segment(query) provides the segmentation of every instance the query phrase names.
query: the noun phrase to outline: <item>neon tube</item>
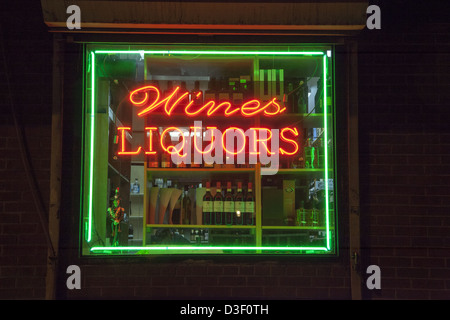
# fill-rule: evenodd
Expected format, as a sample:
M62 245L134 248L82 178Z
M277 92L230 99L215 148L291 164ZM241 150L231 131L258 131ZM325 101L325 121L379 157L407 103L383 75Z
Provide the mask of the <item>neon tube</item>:
M330 241L329 218L329 198L328 175L328 133L327 112L328 114L327 107L327 73L328 75L327 68L327 54L323 54L323 84L324 88L323 92L324 96L323 100L324 120L324 126L325 148L324 146L325 152L325 193L325 203L326 207L325 211L326 213L326 231L327 235L326 237L327 245L327 249L330 250Z
M95 75L95 52L90 52L91 58L91 123L90 128L91 132L90 143L90 150L89 185L89 193L88 216L88 229L87 242L90 242L92 237L92 225L93 203L93 182L94 176L93 178L94 156L94 144L95 140L94 136L95 132Z

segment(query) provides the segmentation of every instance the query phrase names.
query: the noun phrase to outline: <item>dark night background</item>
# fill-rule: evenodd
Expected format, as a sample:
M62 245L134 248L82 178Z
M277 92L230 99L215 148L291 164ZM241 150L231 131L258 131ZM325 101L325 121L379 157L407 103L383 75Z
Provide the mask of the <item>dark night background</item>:
M381 267L381 290L363 290L363 299L450 299L450 26L446 1L368 1L381 7L381 30L364 30L358 35L360 188L361 216L362 270L372 263ZM44 23L39 1L1 1L0 14L2 52L0 68L0 237L0 299L44 299L47 262L46 242L26 177L18 146L18 140L9 101L16 111L20 128L23 133L43 204L48 207L49 195L52 105L52 37ZM92 262L82 266L82 290L67 291L59 290L57 297L61 299L108 299L115 298L142 299L160 299L177 298L210 299L215 297L227 299L351 299L348 251L345 247L340 250L343 257L334 261L290 261L226 262L206 260L163 262L148 264L126 261L107 262L101 266ZM70 181L63 181L63 188L69 188ZM61 230L62 238L67 230Z

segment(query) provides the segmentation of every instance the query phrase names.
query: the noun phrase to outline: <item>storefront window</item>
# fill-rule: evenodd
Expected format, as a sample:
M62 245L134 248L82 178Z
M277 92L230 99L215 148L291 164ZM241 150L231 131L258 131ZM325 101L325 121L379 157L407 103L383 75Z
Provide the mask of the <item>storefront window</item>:
M82 251L84 255L156 255L167 254L328 255L336 254L335 153L333 86L333 47L281 46L176 46L146 45L125 46L89 45L86 50L85 103L82 191Z

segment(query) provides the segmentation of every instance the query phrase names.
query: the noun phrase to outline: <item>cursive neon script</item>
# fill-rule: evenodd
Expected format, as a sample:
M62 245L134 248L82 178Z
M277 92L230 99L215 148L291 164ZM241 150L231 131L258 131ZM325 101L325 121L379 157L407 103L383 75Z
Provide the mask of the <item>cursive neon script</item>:
M184 108L184 114L191 117L196 116L201 114L205 114L209 117L222 113L226 117L238 115L245 117L250 117L262 114L265 116L274 116L282 113L287 109L279 104L276 97L270 100L265 102L255 99L243 102L241 106L235 106L229 101L225 101L217 102L213 100L208 100L199 104L195 103L201 98L202 93L198 92L195 96L190 96L189 92L180 92L180 87L176 87L163 98L158 87L149 85L141 87L131 92L129 96L129 100L134 106L144 108L138 114L139 117L143 117L157 110L162 111L169 117L176 109Z

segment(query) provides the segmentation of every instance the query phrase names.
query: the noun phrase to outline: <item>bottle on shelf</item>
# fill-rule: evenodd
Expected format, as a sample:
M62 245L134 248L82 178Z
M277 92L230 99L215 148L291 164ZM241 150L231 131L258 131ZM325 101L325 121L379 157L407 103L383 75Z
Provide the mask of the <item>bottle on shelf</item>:
M196 80L194 83L194 87L192 91L190 93L190 101L194 100L193 105L198 106L203 105L203 101L204 97L202 90L200 88L200 81Z
M166 97L173 92L173 81L169 80L168 82L167 80L167 88L165 89L163 94L163 98Z
M235 203L234 198L232 193L232 189L231 182L227 182L227 187L226 192L224 198L224 206L223 204L224 210L224 224L228 225L232 225L233 223L233 219L235 211Z
M217 85L216 80L213 76L208 83L208 89L205 91L204 96L204 100L205 104L207 101L217 101Z
M216 193L214 197L213 205L214 219L214 224L217 225L222 225L223 221L223 214L224 210L223 203L223 197L221 187L221 182L218 181L216 184Z
M140 185L138 181L138 178L135 178L135 182L131 185L131 193L135 194L139 194L140 192Z
M172 167L172 165L171 154L167 152L162 149L161 152L161 167L164 168L168 168ZM172 140L171 142L170 134L166 132L165 136L163 138L164 142L163 142L166 147L166 148L171 145L172 145Z
M190 127L189 136L185 138L189 139L190 145L189 143L191 152L188 152L188 156L190 157L190 165L188 165L192 168L197 168L201 167L201 164L199 163L195 163L195 153L194 140L198 138L195 135L195 131L191 128Z
M185 158L180 158L178 161L180 162L177 164L176 165L177 168L186 168L187 166ZM177 146L178 145L180 145L176 148L181 148L181 145L183 141L183 133L180 133L180 134ZM189 138L188 137L184 137L185 142L184 143L184 149L185 147L187 142L185 141Z
M218 93L218 99L219 103L221 103L227 101L229 102L230 100L231 93L229 87L228 81L225 79L223 79L220 83L221 88L219 92Z
M306 226L306 212L304 204L304 201L301 201L300 206L297 210L296 214L297 216L297 226Z
M206 183L206 191L202 201L203 206L202 211L203 224L206 225L210 225L212 224L213 206L213 197L210 191L210 183L208 180Z
M187 225L191 224L192 214L192 204L191 199L189 195L189 186L185 186L184 189L183 204L182 204L184 211L183 219L182 223Z
M209 152L210 150L210 148L214 148L213 144L213 142L211 138L210 141L206 141L205 138L206 133L204 131L203 134L203 150L201 151L205 152ZM203 167L206 168L213 168L215 164L216 163L206 163L204 160L203 162ZM214 156L214 150L212 150L211 155L212 156ZM214 139L217 139L215 136Z
M242 225L243 223L243 217L245 210L245 202L244 195L242 191L242 182L238 181L237 184L237 192L235 198L235 215L234 219L233 224L238 225Z
M184 110L186 106L189 102L189 98L190 94L187 88L186 82L185 81L181 81L180 86L180 88L177 93L177 100L183 96L183 94L186 94L186 96L179 102L178 107L175 108L175 110L181 111L179 110Z
M254 219L255 209L255 198L253 194L252 185L251 181L250 183L249 181L248 186L247 193L245 199L244 225L254 225L255 223Z
M147 155L147 167L150 168L156 168L160 167L161 163L161 158L160 160L161 153L160 142L160 138L158 130L152 130L148 133L152 135L151 140L152 148L155 153Z
M231 78L230 77L229 82L231 93L231 98L232 102L235 106L239 106L242 105L244 98L244 94L242 90L241 91L240 80L239 78Z

